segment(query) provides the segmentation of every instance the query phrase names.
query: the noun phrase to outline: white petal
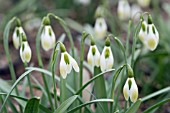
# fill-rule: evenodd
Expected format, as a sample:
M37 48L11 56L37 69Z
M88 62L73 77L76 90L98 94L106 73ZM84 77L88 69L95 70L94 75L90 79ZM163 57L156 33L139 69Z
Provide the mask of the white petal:
M134 79L135 78L131 78L132 84L130 91L130 98L133 103L136 102L136 101L138 97L138 88Z
M130 9L131 11L130 6L128 2L129 1L123 0L119 0L118 5L118 10L117 8L118 14L118 16L120 20L125 20L129 18L130 16L130 11L131 13Z
M95 24L94 28L95 34L97 38L102 39L106 36L107 30L107 26L106 22L104 18L97 18Z
M114 61L112 52L110 47L106 47L109 49L109 53L110 53L109 57L108 57L106 62L108 62L106 64L107 70L112 68L113 66Z
M76 59L71 58L73 57L68 54L69 55L69 59L71 64L76 72L79 72L79 67L76 61L74 60Z
M123 93L126 100L127 102L129 99L129 95L130 97L129 92L130 92L128 82L129 79L127 79L123 88Z
M93 59L94 56L92 54L92 46L90 46L87 57L88 64L90 64L93 68L94 66L94 57Z
M150 0L137 0L139 5L143 7L148 7L150 3Z
M96 45L94 45L94 46L96 50L94 58L95 64L95 66L99 67L100 65L100 53Z
M22 42L22 44L23 46L24 45L24 49L21 45L20 51L20 55L21 59L23 62L28 62L26 63L30 62L32 54L30 47L28 43L29 42Z
M104 47L104 48L101 55L100 60L100 67L102 72L104 72L106 70L106 66L105 53L106 47Z
M145 27L145 31L143 31L142 26L139 32L139 38L142 42L143 43L145 44L145 42L147 39L147 26L148 26L145 20L144 22L143 20L142 25L143 23Z
M67 76L67 69L66 71L67 67L66 69L66 64L64 60L64 53L61 53L61 57L60 66L60 72L61 76L65 79Z

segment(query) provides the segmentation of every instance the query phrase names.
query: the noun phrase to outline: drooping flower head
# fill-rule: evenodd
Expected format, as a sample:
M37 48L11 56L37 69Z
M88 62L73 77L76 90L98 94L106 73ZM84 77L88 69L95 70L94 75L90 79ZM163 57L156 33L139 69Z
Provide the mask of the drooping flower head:
M121 20L125 20L129 19L131 15L131 11L130 6L127 0L119 0L118 5L118 9L117 10L119 19Z
M44 28L41 35L41 42L42 48L46 51L47 51L53 48L55 44L56 41L55 36L55 35L51 26L50 27L50 22L49 18L45 17L43 21L44 27Z
M139 38L144 45L147 37L147 31L148 23L147 25L146 21L143 20L142 23L139 33Z
M130 99L133 103L136 102L136 101L138 97L138 88L135 81L132 68L131 69L130 65L126 65L128 66L128 77L125 84L123 88L123 93L126 100L127 102L129 99L130 97Z
M91 42L91 47L90 45L89 51L87 56L87 60L89 64L93 67L95 66L99 67L100 65L100 53L98 49L93 40Z
M12 36L13 44L16 49L19 49L20 45L20 40L21 34L26 35L23 29L19 20L18 19L17 26L16 25L15 29Z
M148 7L150 3L150 0L137 0L139 5L143 7Z
M94 28L96 38L103 39L105 38L107 31L107 25L105 19L102 17L98 17L96 20Z
M22 35L22 40L20 50L20 56L23 63L25 63L26 61L26 63L30 62L32 54L31 49L26 39L26 36L24 35Z
M110 47L110 41L108 37L105 42L105 46L102 52L100 59L100 67L102 72L107 71L107 70L112 68L114 63L114 61L112 51Z
M148 21L147 34L146 42L145 43L146 47L152 51L155 50L159 42L159 34L155 26L152 22L151 16L149 15L148 17Z
M66 50L64 45L61 43L60 45L61 51L61 55L60 68L60 72L61 76L65 79L67 77L67 73L68 75L71 71L73 66L73 69L77 72L79 72L79 67L75 59L73 57L72 59L72 55L71 57Z

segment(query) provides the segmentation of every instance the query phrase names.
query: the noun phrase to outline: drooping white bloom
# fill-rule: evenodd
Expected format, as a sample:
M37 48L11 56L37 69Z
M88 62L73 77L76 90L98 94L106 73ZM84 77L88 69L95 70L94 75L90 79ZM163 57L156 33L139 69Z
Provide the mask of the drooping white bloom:
M84 5L89 5L91 1L92 0L75 0L76 3Z
M119 0L118 5L118 9L117 10L119 19L121 20L125 20L129 19L131 15L131 11L130 6L127 0Z
M91 45L87 56L87 60L89 64L93 67L95 66L99 67L100 65L100 53L96 45Z
M110 46L105 46L102 52L100 59L100 67L102 72L112 68L114 63L113 55L111 50Z
M22 27L20 26L21 27L17 27L19 26L15 27L15 29L13 33L12 40L13 38L13 44L16 49L19 49L20 43L20 37L23 32L23 35L25 35L25 33Z
M158 44L159 40L159 34L155 26L153 25L155 24L148 24L148 30L147 37L145 43L146 47L152 51L155 50Z
M137 0L140 6L144 7L148 7L150 3L150 0Z
M32 54L31 49L27 41L23 41L20 48L20 55L21 59L24 63L27 62L27 63L30 62Z
M130 96L130 99L133 103L136 102L136 101L138 97L138 88L135 81L134 77L130 78L127 79L125 84L123 88L123 93L126 100L127 102L129 99Z
M67 77L67 73L68 74L71 72L72 68L73 67L76 72L79 72L79 67L76 61L75 62L75 58L74 60L66 51L64 52L61 53L60 70L60 72L61 76L65 79Z
M139 32L139 38L141 41L141 42L145 44L145 43L147 36L147 27L148 25L145 20L144 22L143 20L140 31Z
M56 41L54 32L53 31L50 25L45 25L41 35L41 42L42 48L46 51L47 51L53 48L54 46Z
M101 18L97 18L95 24L94 28L95 34L96 37L100 39L102 39L106 36L107 30L107 26L106 22L104 18L100 17Z

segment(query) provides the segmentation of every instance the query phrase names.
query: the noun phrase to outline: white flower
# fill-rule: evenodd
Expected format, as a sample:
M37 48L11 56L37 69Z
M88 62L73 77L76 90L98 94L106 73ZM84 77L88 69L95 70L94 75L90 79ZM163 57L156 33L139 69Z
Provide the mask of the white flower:
M91 45L87 56L87 60L89 64L93 67L95 66L99 67L100 65L100 54L99 50L98 50L96 45Z
M100 59L100 67L102 72L104 71L108 71L107 70L112 68L114 61L112 52L110 46L105 46L102 52Z
M92 0L75 0L76 3L84 5L89 5L91 1Z
M118 10L117 8L118 14L118 16L120 20L126 20L130 18L131 12L130 6L127 0L119 0L118 5Z
M127 79L125 84L123 88L123 93L126 100L127 102L129 99L130 96L130 99L133 103L136 102L136 101L138 97L138 88L134 79L134 77L130 78Z
M21 59L24 63L27 62L27 63L30 62L32 54L30 47L27 41L23 41L25 42L22 42L20 49L20 55Z
M137 0L140 6L144 7L148 7L150 3L150 0Z
M155 50L158 44L159 40L159 34L155 26L153 25L155 24L148 24L148 31L145 43L146 47L152 51Z
M100 39L102 39L106 36L107 30L107 26L106 22L104 18L100 17L101 18L97 18L95 24L94 28L95 34L96 37Z
M143 20L141 28L139 32L139 38L143 44L144 43L145 43L147 36L147 27L148 25L145 20L144 22Z
M47 51L51 49L55 46L56 38L55 40L55 35L50 25L45 25L41 35L41 44L44 50Z
M79 67L76 61L75 62L75 58L74 60L66 51L64 52L61 53L60 70L60 72L61 76L65 79L67 77L67 73L68 74L71 72L72 68L73 67L76 72L79 72Z
M23 32L23 35L25 35L25 33L22 27L21 26L19 27L15 27L15 29L12 37L13 41L13 44L16 49L19 49L20 43L20 37Z

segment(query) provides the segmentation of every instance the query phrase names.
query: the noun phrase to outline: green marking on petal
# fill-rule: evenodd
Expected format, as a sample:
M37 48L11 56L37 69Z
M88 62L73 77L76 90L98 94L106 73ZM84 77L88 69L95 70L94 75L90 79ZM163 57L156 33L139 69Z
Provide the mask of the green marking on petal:
M132 81L130 80L128 80L128 82L129 90L130 90L132 85Z
M155 35L156 31L155 33L155 27L153 26L152 25L152 30Z
M93 57L95 55L96 51L95 47L92 47L92 51Z
M69 58L67 54L64 54L64 60L66 64L70 64Z
M20 33L19 29L16 30L17 37L19 37Z
M48 30L49 35L52 36L52 31L50 27Z
M142 30L145 31L146 31L146 28L144 23L142 23Z
M108 48L106 48L105 53L105 58L108 58L110 56L110 52Z
M156 41L153 39L149 39L148 42L149 47L154 48L156 44Z

